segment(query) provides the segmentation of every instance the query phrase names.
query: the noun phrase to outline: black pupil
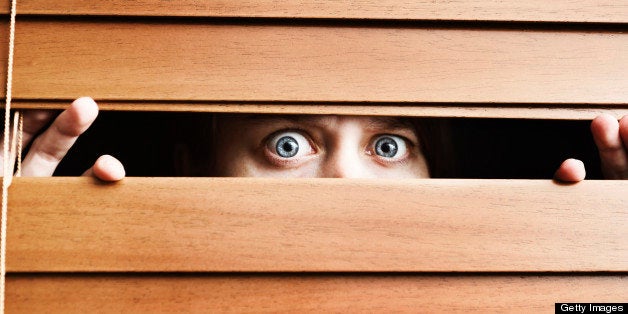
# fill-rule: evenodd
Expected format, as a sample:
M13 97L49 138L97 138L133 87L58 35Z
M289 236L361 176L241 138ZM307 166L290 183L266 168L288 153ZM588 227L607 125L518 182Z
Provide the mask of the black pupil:
M382 151L385 153L390 153L390 152L392 149L392 145L389 143L384 143L382 146Z
M276 146L277 154L282 157L287 158L295 156L298 152L299 148L298 143L293 137L289 136L285 136L281 138L280 138Z
M376 153L380 156L389 158L394 157L397 153L398 149L396 141L392 138L388 137L383 137L376 141L375 147Z

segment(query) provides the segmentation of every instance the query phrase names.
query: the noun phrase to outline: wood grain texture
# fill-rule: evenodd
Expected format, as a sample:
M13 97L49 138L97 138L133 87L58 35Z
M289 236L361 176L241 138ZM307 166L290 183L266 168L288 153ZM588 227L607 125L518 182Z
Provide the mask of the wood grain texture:
M197 23L67 22L66 21L18 21L14 81L14 98L19 99L71 100L83 94L107 100L248 101L378 102L487 103L487 107L505 103L626 105L628 101L628 33L555 32L547 31L403 28L389 27L339 27L308 25L223 25Z
M409 104L372 103L366 105L362 103L271 103L217 102L124 102L98 101L100 110L123 111L151 111L184 112L246 113L259 114L308 114L321 115L325 114L342 115L377 116L439 117L493 118L538 119L573 120L590 120L603 113L611 115L619 119L628 114L628 106L619 105L615 106L586 105L572 106L529 106L525 105L497 106L484 106L477 104L471 105L463 104L453 105L421 103ZM65 109L70 105L70 101L13 101L12 108L20 109Z
M412 1L408 0L352 1L347 0L329 1L295 0L234 0L230 1L210 0L179 0L175 2L167 0L102 0L98 1L82 0L19 0L17 11L21 14L84 15L185 16L224 17L322 18L387 19L490 21L579 22L628 23L628 6L624 1L602 0L555 0L550 2L539 0L520 1L512 0L491 1L487 0L454 0L438 1L420 0ZM0 3L0 13L8 13L8 0Z
M16 275L10 274L7 283L7 313L86 313L91 312L160 313L243 312L377 312L492 312L525 313L553 312L554 302L621 302L628 293L628 278L624 276L512 276L496 274L492 276L472 275L357 275L327 274L283 275L274 274L178 275Z
M117 184L101 184L89 178L16 178L10 189L7 266L10 271L384 271L628 271L628 181L587 181L571 186L558 185L548 180L377 180L216 178L128 178Z

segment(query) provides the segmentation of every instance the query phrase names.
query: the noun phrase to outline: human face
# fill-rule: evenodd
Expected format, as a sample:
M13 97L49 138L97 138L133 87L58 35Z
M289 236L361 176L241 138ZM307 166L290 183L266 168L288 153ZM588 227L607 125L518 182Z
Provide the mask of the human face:
M428 167L420 147L419 138L414 127L407 120L383 117L337 116L292 116L260 115L256 116L234 115L219 118L217 122L215 149L217 174L221 176L251 177L319 177L354 178L416 178L429 177Z

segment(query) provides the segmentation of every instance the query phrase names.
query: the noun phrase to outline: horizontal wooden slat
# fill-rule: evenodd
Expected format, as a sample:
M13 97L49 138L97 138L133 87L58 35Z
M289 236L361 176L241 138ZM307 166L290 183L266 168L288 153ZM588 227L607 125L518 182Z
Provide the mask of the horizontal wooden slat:
M628 34L557 31L442 29L379 27L352 27L316 25L221 25L197 23L144 23L30 20L18 22L14 79L14 98L19 99L72 99L83 94L108 100L253 101L387 102L472 103L503 103L628 105Z
M168 276L152 275L134 276L112 275L77 276L47 275L10 275L7 284L7 313L86 313L90 312L127 313L267 312L450 312L465 312L552 313L555 302L621 302L628 294L628 278L624 276L481 276L349 275L197 275Z
M219 178L128 178L116 184L101 184L90 178L16 178L10 190L8 232L8 270L13 271L463 271L628 271L628 181L589 181L570 186L559 185L548 180L378 180Z
M512 0L497 1L481 0L451 0L445 1L407 0L353 1L346 0L332 1L292 0L275 1L265 0L239 0L233 1L205 0L179 0L175 2L167 0L141 0L129 1L117 0L101 1L79 0L19 0L17 11L21 14L105 15L176 16L245 17L318 18L394 19L443 20L469 20L510 21L591 22L628 23L628 6L624 1L604 0L555 0L550 2L539 0L520 1ZM0 3L0 13L7 13L9 0Z
M327 114L350 115L385 116L442 117L493 118L542 119L591 120L600 114L605 113L620 118L628 114L628 106L619 105L615 106L588 106L584 105L567 107L551 105L545 106L488 106L460 104L447 106L442 104L416 104L412 105L388 104L373 104L349 103L342 104L266 103L236 103L186 102L182 103L162 102L123 102L97 101L101 110L132 111L157 111L190 112L241 113L272 114ZM48 101L14 101L11 108L24 109L64 109L68 107L70 102Z

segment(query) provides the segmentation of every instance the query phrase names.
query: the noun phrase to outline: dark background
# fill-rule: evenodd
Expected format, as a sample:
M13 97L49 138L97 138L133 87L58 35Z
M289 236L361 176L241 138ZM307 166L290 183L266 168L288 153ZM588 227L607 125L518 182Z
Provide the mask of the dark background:
M508 178L549 179L563 160L571 157L583 160L587 168L587 179L601 179L598 156L589 129L589 121L482 119L435 119L449 124L454 151L454 167L448 177L472 178ZM56 175L70 176L79 175L93 164L97 157L103 154L110 154L122 161L129 176L176 176L182 173L188 176L208 176L211 153L209 144L211 114L194 113L132 112L101 112L95 123L80 139L57 169ZM188 164L175 163L177 154L187 156Z

